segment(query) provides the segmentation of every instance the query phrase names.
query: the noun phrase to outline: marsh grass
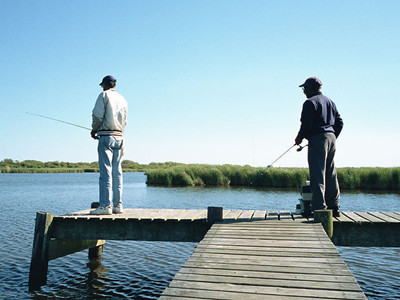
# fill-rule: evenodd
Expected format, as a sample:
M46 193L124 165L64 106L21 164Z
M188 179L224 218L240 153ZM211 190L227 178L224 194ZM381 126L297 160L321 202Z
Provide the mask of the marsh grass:
M248 166L226 165L210 165L193 164L189 165L174 166L167 169L159 169L151 170L146 172L147 178L147 183L151 185L182 186L249 186L272 187L286 187L290 188L297 187L306 181L308 176L308 170L299 168L270 168L266 169L262 168L256 168Z
M174 186L244 186L290 188L298 188L309 179L309 173L307 168L258 168L249 166L227 165L185 164L173 162L142 164L127 160L123 160L122 167L124 172L145 172L147 176L147 184L151 185ZM338 178L341 189L391 190L400 192L400 167L391 168L371 167L364 167L360 168L341 168L337 169ZM10 159L0 160L0 173L73 173L98 172L98 162L89 163L81 162L76 163L62 162L42 162L34 160L28 160L20 162Z
M337 170L339 183L342 188L351 189L357 189L380 190L400 190L400 168L380 168L341 168Z
M309 173L307 168L257 168L248 166L226 165L209 165L195 164L183 165L181 164L167 168L150 170L146 172L147 178L147 184L152 185L175 186L245 186L264 187L297 188L309 179ZM337 168L338 179L341 189L394 190L400 190L400 168Z
M24 168L19 168L3 167L5 168L0 168L0 173L78 173L91 172L95 172L96 170L89 169L71 168Z
M79 162L75 163L54 161L50 162L43 162L35 160L15 161L11 159L5 159L0 162L0 173L70 173L99 172L98 162L93 162L89 163L85 162ZM175 164L173 163L155 164L155 163L148 165L142 165L138 163L127 160L122 161L122 167L124 172L143 172L148 169L157 168L161 168L161 164L165 169Z

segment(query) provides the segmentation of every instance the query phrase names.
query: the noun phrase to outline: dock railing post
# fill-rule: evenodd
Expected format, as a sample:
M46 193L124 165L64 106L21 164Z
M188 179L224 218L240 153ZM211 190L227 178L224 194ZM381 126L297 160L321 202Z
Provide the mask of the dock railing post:
M41 212L37 212L36 216L34 236L30 269L29 280L29 289L30 291L38 289L43 285L46 284L48 268L49 252L49 244L51 233L51 227L54 215L50 213Z
M330 239L332 239L333 233L333 219L332 210L327 209L325 210L315 210L314 213L314 222L317 223L321 223Z
M223 208L221 207L208 207L207 216L207 222L211 225L215 223L215 222L222 221L223 217Z

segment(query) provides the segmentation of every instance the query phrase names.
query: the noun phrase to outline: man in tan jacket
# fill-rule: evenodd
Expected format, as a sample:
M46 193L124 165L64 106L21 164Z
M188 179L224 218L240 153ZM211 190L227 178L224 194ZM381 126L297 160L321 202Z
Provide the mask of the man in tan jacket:
M115 91L116 80L112 75L105 76L100 84L104 91L98 97L94 108L92 112L92 128L91 135L93 139L99 139L98 146L99 167L100 173L99 184L100 194L99 198L100 206L89 213L99 215L109 215L113 213L123 213L122 200L122 186L123 182L122 173L121 161L123 154L123 135L127 122L127 115L128 107L127 102L124 97Z

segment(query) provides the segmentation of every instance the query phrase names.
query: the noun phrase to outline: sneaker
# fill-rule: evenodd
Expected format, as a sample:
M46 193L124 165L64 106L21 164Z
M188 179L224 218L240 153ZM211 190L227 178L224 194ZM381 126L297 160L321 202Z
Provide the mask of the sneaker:
M332 216L335 218L339 218L341 215L339 210L337 208L335 211L335 208L332 212Z
M340 212L338 207L328 207L327 209L333 210L332 211L332 216L335 218L337 218L341 216Z
M116 214L120 214L123 213L123 208L122 204L118 204L118 205L113 207L112 212Z
M314 216L313 212L309 210L304 210L302 211L301 212L301 216L308 219L309 218L313 218Z
M90 212L91 215L110 215L112 214L112 210L111 207L99 207L91 211Z

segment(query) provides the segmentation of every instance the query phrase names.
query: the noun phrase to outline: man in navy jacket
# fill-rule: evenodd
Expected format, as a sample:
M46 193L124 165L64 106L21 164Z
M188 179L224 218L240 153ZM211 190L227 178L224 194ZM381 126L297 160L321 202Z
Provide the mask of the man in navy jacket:
M310 175L310 182L312 193L312 210L327 209L332 209L334 217L340 217L339 204L340 192L334 160L336 149L336 140L340 133L343 127L343 121L338 111L334 102L322 94L320 90L322 85L321 81L316 77L310 77L300 86L307 98L303 105L301 116L301 126L298 134L295 140L295 145L300 145L305 137L308 141L308 160ZM303 216L310 216L310 212L303 212Z

